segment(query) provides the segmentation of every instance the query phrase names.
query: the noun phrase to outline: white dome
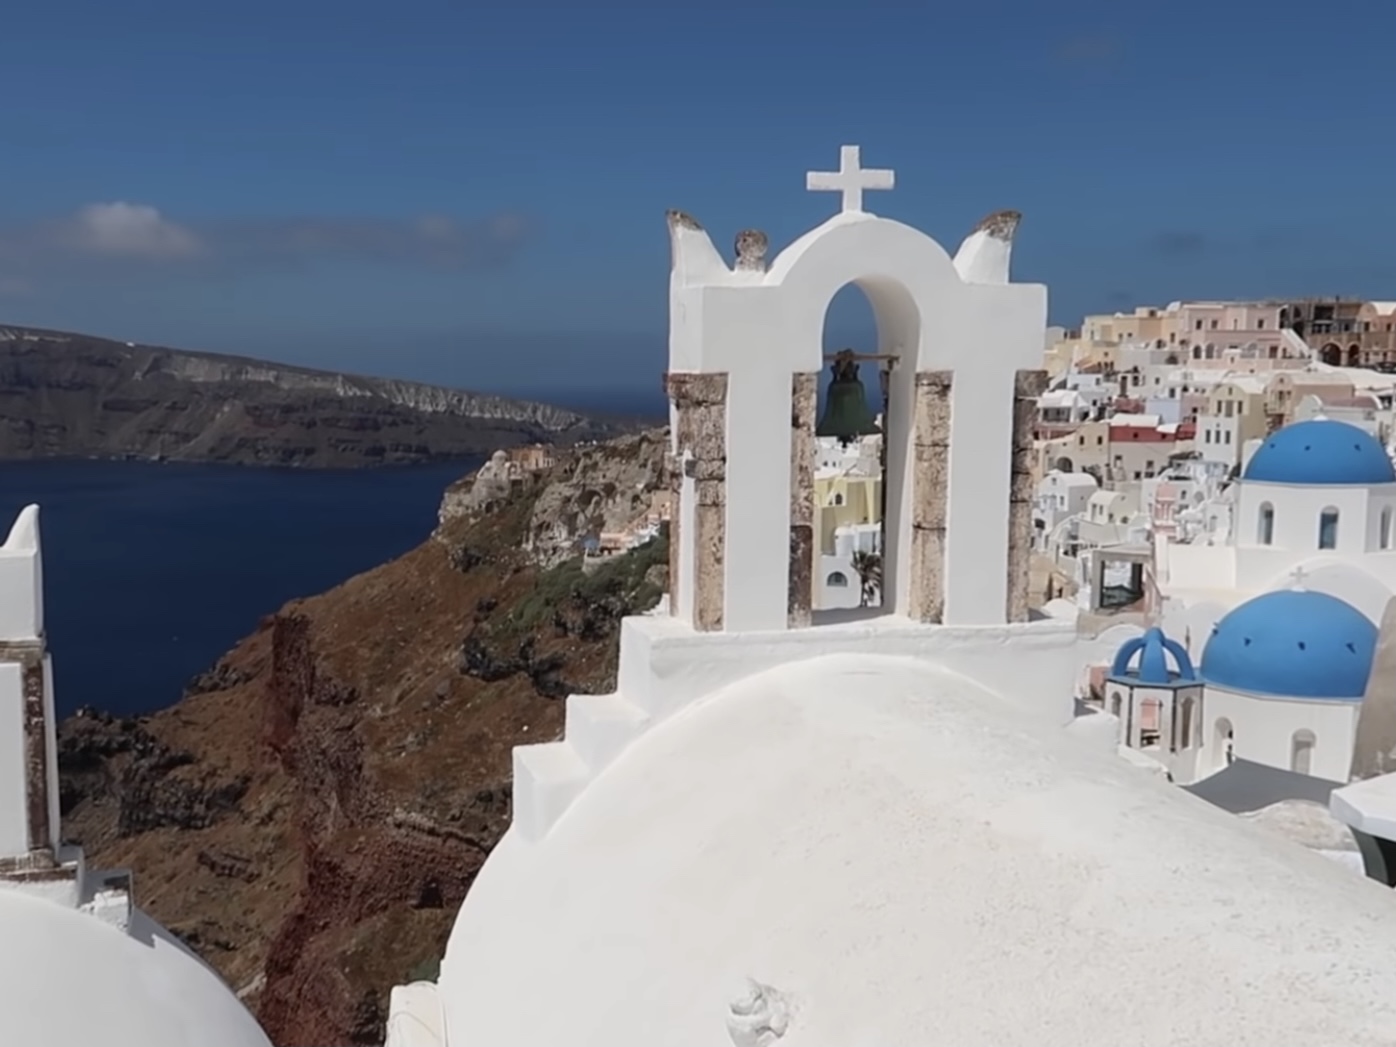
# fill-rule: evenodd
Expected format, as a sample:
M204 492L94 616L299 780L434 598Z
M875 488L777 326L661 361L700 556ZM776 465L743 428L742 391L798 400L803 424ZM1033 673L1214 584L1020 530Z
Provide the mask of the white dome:
M270 1043L252 1016L214 972L142 912L133 912L130 934L89 915L9 889L0 889L0 1043L39 1047L270 1047Z
M542 841L532 845L509 833L481 872L457 921L442 968L440 990L449 1044L688 1047L729 1042L729 1012L745 976L775 988L791 1016L777 1047L949 1047L1284 1044L1288 1047L1386 1044L1396 1020L1396 914L1389 891L1311 852L1279 839L1030 718L971 682L911 660L834 655L769 672L727 688L643 736L588 787Z

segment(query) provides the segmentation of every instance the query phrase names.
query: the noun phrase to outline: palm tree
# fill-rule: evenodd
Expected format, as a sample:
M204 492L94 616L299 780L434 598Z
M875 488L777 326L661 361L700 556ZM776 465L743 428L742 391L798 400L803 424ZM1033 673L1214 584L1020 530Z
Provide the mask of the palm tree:
M860 607L869 607L873 599L880 596L882 585L882 562L879 554L860 550L854 553L852 559L852 567L860 579Z

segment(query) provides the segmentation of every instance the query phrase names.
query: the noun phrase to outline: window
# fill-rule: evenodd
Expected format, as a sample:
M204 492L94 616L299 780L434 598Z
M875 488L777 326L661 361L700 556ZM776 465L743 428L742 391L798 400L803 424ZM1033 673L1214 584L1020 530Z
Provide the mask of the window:
M1190 748L1193 744L1194 724L1195 717L1194 715L1195 701L1193 697L1184 698L1182 705L1180 729L1175 730L1174 743L1174 750Z
M1265 319L1260 317L1257 321L1257 329L1265 329Z
M1291 744L1291 772L1307 775L1311 773L1312 755L1316 742L1316 738L1312 731L1305 729L1300 729L1293 734Z
M1195 330L1203 330L1203 320L1199 319L1195 321Z
M1268 546L1273 543L1274 511L1272 503L1265 502L1261 506L1259 512L1257 540L1258 544Z
M1218 319L1212 319L1210 323L1210 329L1214 330L1218 328Z
M1388 506L1381 510L1379 526L1379 547L1384 550L1391 548L1392 530L1392 509Z
M1336 509L1331 507L1323 510L1320 516L1319 526L1318 549L1336 549L1338 533L1339 514Z
M848 578L843 572L835 571L829 575L826 581L826 586L841 588L848 586Z
M835 493L833 497L833 506L843 506L845 503L845 499L843 493Z

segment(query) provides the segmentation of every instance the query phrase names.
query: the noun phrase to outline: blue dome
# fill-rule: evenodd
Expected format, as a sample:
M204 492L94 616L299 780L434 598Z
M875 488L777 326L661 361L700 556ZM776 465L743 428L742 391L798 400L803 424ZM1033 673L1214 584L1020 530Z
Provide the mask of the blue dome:
M1112 664L1110 678L1129 684L1152 686L1170 686L1195 683L1197 679L1190 657L1182 645L1166 637L1159 628L1152 627L1141 636L1126 641L1119 649ZM1168 660L1171 655L1175 668L1170 668ZM1130 665L1137 659L1137 666Z
M1378 634L1376 626L1356 608L1328 594L1299 590L1282 590L1261 595L1233 609L1218 622L1204 649L1201 669L1205 683L1233 690L1273 696L1315 699L1360 700L1364 693L1373 661Z
M1243 473L1243 480L1311 486L1326 485L1370 485L1396 482L1396 471L1382 444L1367 432L1348 423L1325 419L1315 419L1289 425L1270 435L1251 458Z

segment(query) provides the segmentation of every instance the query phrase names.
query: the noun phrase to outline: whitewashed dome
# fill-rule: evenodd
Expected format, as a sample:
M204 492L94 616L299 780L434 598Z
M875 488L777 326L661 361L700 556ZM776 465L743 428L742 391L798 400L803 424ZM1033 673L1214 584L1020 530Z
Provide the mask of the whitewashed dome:
M1290 842L1275 838L1043 723L965 679L908 659L832 655L768 672L725 689L645 734L589 786L539 844L508 834L482 871L460 913L438 984L449 1044L689 1047L694 1044L774 1044L778 1047L953 1047L1284 1044L1288 1047L1389 1044L1396 1017L1396 912L1390 891ZM742 1001L745 977L775 990Z
M103 923L95 917L12 889L0 889L0 1044L28 1047L270 1047L270 1042L252 1016L216 974L163 929L138 910L133 912L129 934Z

